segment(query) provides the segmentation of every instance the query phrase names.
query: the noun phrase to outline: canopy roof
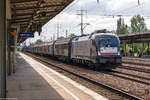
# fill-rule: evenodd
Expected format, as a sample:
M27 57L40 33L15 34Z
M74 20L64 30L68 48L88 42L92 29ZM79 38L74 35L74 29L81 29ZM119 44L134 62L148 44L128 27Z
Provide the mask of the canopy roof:
M135 43L146 42L150 42L150 32L146 32L142 33L135 33L124 35L120 35L119 37L121 41L121 42L130 43Z
M33 33L39 29L42 29L38 27L40 27L45 24L54 17L58 14L74 0L9 0L11 1L12 19L11 23L17 25L15 24L20 25L20 32L26 32ZM20 40L18 39L19 42L26 40L24 39Z

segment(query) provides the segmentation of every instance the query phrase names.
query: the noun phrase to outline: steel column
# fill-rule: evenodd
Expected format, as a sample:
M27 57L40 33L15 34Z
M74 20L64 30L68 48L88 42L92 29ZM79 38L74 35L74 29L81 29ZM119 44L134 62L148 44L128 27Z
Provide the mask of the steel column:
M127 56L127 47L126 46L127 44L125 42L125 56Z
M134 43L132 41L132 45L131 43L132 47L131 57L132 56L134 56Z
M5 98L6 96L6 38L5 29L6 29L5 27L6 23L5 25L6 19L6 0L0 0L0 98Z

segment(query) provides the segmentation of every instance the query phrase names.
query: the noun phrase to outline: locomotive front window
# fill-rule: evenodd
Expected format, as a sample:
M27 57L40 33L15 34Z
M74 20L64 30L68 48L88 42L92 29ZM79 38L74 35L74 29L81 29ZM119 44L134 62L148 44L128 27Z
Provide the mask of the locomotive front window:
M97 39L97 46L100 47L119 47L119 41L117 37L111 36L105 36L101 37L97 37L96 41Z

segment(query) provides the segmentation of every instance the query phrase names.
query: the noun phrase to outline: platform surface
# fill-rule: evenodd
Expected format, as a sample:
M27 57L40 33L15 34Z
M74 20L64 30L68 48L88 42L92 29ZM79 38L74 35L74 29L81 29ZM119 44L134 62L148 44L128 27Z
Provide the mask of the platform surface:
M10 76L8 76L7 83L7 91L8 89L7 97L9 98L13 98L13 100L56 100L107 100L107 99L100 95L85 87L81 85L61 74L42 64L28 56L22 53L18 53L17 56L16 72L14 75Z

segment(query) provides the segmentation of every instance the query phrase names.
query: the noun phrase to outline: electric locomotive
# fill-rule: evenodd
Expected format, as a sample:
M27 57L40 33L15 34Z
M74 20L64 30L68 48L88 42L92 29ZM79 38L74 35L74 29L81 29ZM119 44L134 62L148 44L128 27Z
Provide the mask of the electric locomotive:
M106 65L110 64L111 65L115 64L116 65L120 65L122 62L122 58L120 54L120 41L117 35L116 35L112 33L100 33L98 30L90 35L78 37L76 37L72 40L71 45L71 59L76 62L81 63L91 64L89 65L91 66L92 64L94 68L100 68L104 67L100 65Z

